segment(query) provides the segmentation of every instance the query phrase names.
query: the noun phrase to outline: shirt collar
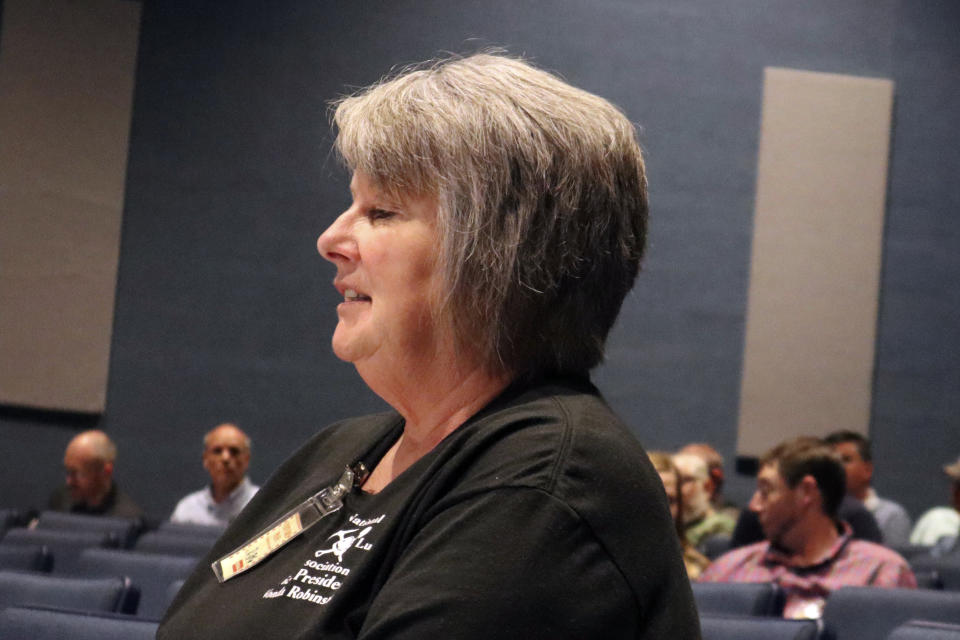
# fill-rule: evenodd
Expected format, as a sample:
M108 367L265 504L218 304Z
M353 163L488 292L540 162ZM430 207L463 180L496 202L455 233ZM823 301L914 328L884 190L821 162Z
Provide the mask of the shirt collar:
M230 503L246 493L251 483L248 476L244 476L244 477L234 490L232 490L221 504L225 504ZM210 502L214 503L213 494L213 488L211 484L206 487Z
M761 561L765 564L781 565L795 568L812 569L832 562L837 557L852 538L852 529L848 523L841 521L838 526L840 533L837 539L823 556L814 562L806 565L802 564L790 554L773 546L768 542Z
M872 487L868 487L865 499L862 501L869 511L874 511L878 507L879 503L879 498L875 491L874 491Z

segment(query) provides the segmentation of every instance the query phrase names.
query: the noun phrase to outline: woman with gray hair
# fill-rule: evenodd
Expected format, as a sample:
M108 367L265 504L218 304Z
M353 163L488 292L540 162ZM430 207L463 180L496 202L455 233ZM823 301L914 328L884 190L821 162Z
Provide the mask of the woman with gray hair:
M698 638L700 633L679 545L658 475L630 432L605 404L587 375L602 359L604 342L639 269L646 229L647 205L644 165L631 123L613 105L516 59L483 54L420 66L338 101L335 112L336 148L352 173L352 205L318 238L318 252L337 267L334 285L343 297L332 342L337 357L354 364L363 381L395 411L348 420L322 430L279 469L232 525L177 595L157 638L412 638Z

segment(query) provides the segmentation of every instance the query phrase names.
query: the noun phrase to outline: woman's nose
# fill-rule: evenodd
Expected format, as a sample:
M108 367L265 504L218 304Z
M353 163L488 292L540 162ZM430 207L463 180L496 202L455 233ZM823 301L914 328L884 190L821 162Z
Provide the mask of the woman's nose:
M350 232L349 209L337 217L337 218L319 237L317 241L317 248L320 255L324 258L335 263L339 260L351 260L355 254L355 243Z

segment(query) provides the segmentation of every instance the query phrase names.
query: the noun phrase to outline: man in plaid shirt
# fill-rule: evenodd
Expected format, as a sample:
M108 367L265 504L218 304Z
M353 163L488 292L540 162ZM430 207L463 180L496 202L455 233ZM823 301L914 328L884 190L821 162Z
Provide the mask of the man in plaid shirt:
M842 586L916 587L916 580L907 562L896 553L880 545L852 538L850 526L836 518L837 509L845 493L845 471L833 449L817 438L799 438L778 445L761 457L756 490L748 507L757 512L766 540L728 552L711 564L699 579L704 582L775 582L784 590L786 597L784 618L820 618L826 598L832 591Z

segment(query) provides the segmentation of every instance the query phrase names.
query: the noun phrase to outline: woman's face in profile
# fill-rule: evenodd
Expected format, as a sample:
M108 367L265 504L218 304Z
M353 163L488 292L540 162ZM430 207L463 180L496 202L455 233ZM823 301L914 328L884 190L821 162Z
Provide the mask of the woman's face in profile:
M351 182L352 203L318 239L318 252L338 268L334 284L344 299L337 307L339 321L332 339L333 350L340 359L356 364L362 376L364 366L387 367L387 371L408 370L420 359L428 361L433 357L439 338L430 313L438 297L440 277L436 266L439 242L436 226L436 200L431 197L390 198L384 194L360 171L356 171Z

